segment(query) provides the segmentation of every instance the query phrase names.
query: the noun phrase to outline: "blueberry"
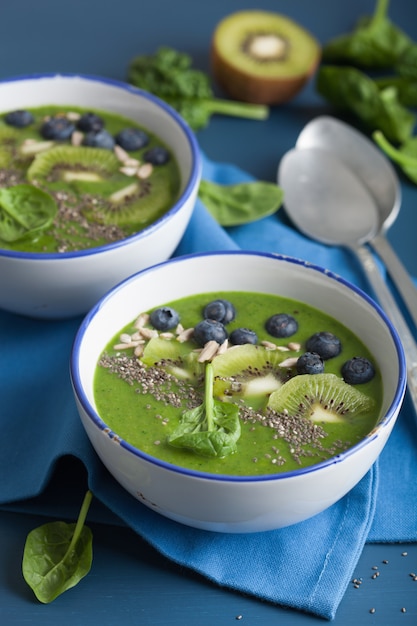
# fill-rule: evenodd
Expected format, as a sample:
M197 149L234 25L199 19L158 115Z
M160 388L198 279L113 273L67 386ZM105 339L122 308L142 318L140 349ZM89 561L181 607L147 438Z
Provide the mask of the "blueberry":
M156 146L156 147L151 148L144 153L144 159L145 161L157 166L166 164L170 160L170 155L168 151L163 147Z
M292 316L285 313L280 313L272 316L266 321L265 327L268 333L274 337L281 338L288 337L294 334L298 329L298 324L296 320Z
M222 299L217 299L212 301L206 305L203 311L203 317L206 319L211 319L226 324L230 322L234 319L236 313L233 304L226 300Z
M312 352L307 352L302 355L299 358L296 365L296 369L298 374L318 374L324 372L324 362L322 358L319 354Z
M66 140L70 138L75 129L74 124L70 120L63 116L57 116L50 118L43 123L40 130L42 137L49 140L57 140L62 141Z
M342 376L346 383L353 385L369 382L375 375L375 371L374 367L370 361L364 357L356 356L344 363L341 370Z
M96 133L103 129L104 125L104 122L102 118L96 114L91 112L88 112L83 114L80 118L77 123L77 127L80 131L85 132L92 132Z
M83 145L93 147L105 149L112 150L115 144L115 140L109 132L104 129L96 133L92 131L88 132L84 137L83 141Z
M146 146L149 142L149 138L147 134L142 130L135 128L125 128L117 134L115 138L118 145L127 151L134 151L139 150Z
M258 340L257 334L252 330L245 328L237 328L231 332L229 338L231 343L235 345L250 344L257 344Z
M228 338L228 334L224 326L221 322L211 319L204 319L195 326L193 337L197 344L202 347L209 341L213 340L220 344L221 344Z
M174 309L170 307L165 306L154 310L150 314L150 321L155 329L163 331L171 329L177 326L179 322L179 314Z
M316 352L325 360L335 357L341 352L341 343L339 338L332 333L327 331L314 333L307 341L306 346L307 351Z
M30 125L34 122L34 118L32 114L28 111L24 110L16 110L10 112L5 115L5 121L8 125L13 126L19 128L23 128Z

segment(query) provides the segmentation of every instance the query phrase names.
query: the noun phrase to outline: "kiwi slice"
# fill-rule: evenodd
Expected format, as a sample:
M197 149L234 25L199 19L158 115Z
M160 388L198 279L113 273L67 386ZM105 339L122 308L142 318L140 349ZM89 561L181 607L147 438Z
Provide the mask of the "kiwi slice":
M317 423L342 421L348 417L352 417L372 410L374 402L371 398L345 382L335 374L327 373L320 374L304 374L295 376L289 380L270 396L268 406L276 412L308 418Z
M292 20L280 14L258 10L249 10L233 13L220 21L213 34L211 49L211 65L214 78L227 94L238 100L259 104L277 104L290 100L301 90L317 68L321 55L320 43L308 31Z
M101 149L79 146L58 145L36 155L28 170L27 175L28 181L54 181L59 180L69 183L78 181L83 182L102 182L110 175L118 170L120 164L113 152Z
M196 379L204 373L204 364L198 363L198 354L191 351L189 345L180 342L170 338L170 340L155 336L146 343L141 359L144 364L148 366L157 366L163 368L177 378L183 380L189 380Z
M22 168L27 167L33 159L38 153L49 149L55 145L53 141L22 140L22 136L18 129L7 125L0 125L0 168Z
M0 168L10 168L13 164L13 153L16 148L18 140L18 132L14 129L10 127L6 126L0 126Z
M9 168L13 169L17 167L21 167L26 164L32 159L32 155L25 152L25 144L21 142L21 135L17 129L6 125L0 125L0 168Z
M115 225L125 229L127 234L133 233L143 228L157 219L172 205L172 198L176 192L164 181L163 174L156 167L152 175L152 181L124 174L114 151L105 149L83 146L57 145L46 151L37 154L28 168L27 177L29 181L37 181L49 191L61 191L65 186L79 195L91 196L95 201L84 203L83 214L89 221L109 225Z
M214 389L214 396L221 398L235 396L248 397L267 396L279 388L288 377L288 369L280 365L289 354L276 350L268 350L262 346L250 344L244 344L232 347L222 354L220 354L213 359Z

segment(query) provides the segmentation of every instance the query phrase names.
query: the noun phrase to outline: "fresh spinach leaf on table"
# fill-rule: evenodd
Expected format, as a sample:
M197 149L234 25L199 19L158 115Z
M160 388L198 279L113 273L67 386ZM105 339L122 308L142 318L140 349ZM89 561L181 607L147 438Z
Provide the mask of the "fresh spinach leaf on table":
M213 396L213 366L209 361L205 367L205 392L202 404L193 409L187 411L182 415L180 423L174 431L168 436L168 443L175 447L188 449L199 455L222 458L236 452L237 448L236 444L241 434L238 406L233 403L216 400Z
M47 193L30 184L21 184L10 187L0 188L0 240L10 243L37 232L51 225L54 218L57 212L57 206L53 198Z
M200 199L217 222L224 226L233 226L251 222L275 213L281 206L283 199L283 191L277 184L261 181L257 181L227 185L222 185L206 180L201 180L198 195Z
M57 597L67 590L75 586L90 570L92 562L92 534L90 529L84 525L87 514L92 498L92 493L87 490L76 524L57 521L45 524L31 531L26 540L23 557L22 568L24 579L34 592L39 601L43 603L50 603Z
M391 160L395 162L414 183L417 183L417 137L411 137L398 148L392 145L383 134L380 130L373 133L373 139L377 144L387 155Z
M408 46L398 60L396 64L395 68L399 75L410 80L417 81L417 44L413 43L412 45Z
M404 107L413 108L417 107L417 79L413 79L404 76L394 75L393 76L379 77L375 79L375 83L380 91L390 87L395 89L398 100ZM416 60L416 68L417 66L417 58Z
M379 91L377 84L363 72L356 68L348 66L337 66L329 65L320 67L317 76L316 88L318 92L339 110L346 112L351 112L364 122L371 130L381 130L388 139L397 142L403 142L412 134L416 119L415 115L400 103L395 88L389 87Z
M128 81L133 85L154 94L169 104L180 113L194 131L205 127L209 122L212 115L216 113L258 120L265 120L269 114L268 106L215 98L211 85L209 76L203 72L192 67L192 60L190 56L169 47L161 47L153 55L141 55L132 59L128 69Z
M316 88L318 92L341 112L353 114L370 131L381 130L387 139L396 143L402 143L412 135L416 119L410 108L417 106L417 44L404 32L391 21L388 15L389 0L376 0L373 16L365 16L360 19L356 28L350 33L335 37L323 46L322 64L317 74ZM388 70L391 75L381 77L381 69Z
M325 63L344 63L366 68L384 68L393 67L412 42L408 36L389 19L388 14L389 0L377 0L373 16L365 16L359 19L356 27L352 32L338 36L331 40L323 47L322 58Z

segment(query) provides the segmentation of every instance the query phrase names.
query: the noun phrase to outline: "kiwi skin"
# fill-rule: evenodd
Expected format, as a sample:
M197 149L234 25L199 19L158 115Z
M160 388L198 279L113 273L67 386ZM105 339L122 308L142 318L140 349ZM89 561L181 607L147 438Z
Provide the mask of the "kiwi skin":
M240 101L256 104L275 105L290 101L300 92L316 71L321 59L321 47L319 43L310 33L288 18L275 13L256 11L243 11L232 14L220 22L214 32L211 44L211 71L216 82L230 97ZM311 54L302 72L291 75L282 75L260 76L249 69L244 69L237 66L229 55L224 54L221 48L219 30L227 24L227 20L239 20L241 15L246 21L252 14L254 18L265 19L265 31L268 32L268 22L272 19L279 18L298 30L300 37L305 37L309 42ZM298 43L290 40L290 46ZM271 33L275 30L271 27ZM282 33L285 35L285 28ZM240 42L236 42L237 47Z

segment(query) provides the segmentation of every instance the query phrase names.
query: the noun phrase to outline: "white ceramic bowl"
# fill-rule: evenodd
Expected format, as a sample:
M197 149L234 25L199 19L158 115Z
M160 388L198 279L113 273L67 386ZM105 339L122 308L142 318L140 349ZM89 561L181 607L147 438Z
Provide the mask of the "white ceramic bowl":
M0 81L0 112L49 105L75 106L105 110L119 114L136 121L155 134L172 149L179 166L181 178L180 196L170 210L152 225L137 234L115 243L79 252L49 254L14 252L0 249L0 308L16 313L39 318L64 318L86 313L111 287L133 273L169 258L181 239L192 213L201 175L201 161L196 140L188 126L176 112L156 97L123 83L99 77L76 75L36 75Z
M172 260L141 272L116 287L86 316L76 336L71 357L71 377L77 405L83 425L97 453L112 474L128 492L154 510L172 519L197 528L226 532L253 532L279 528L302 521L324 510L345 495L368 471L385 445L398 415L405 391L406 379L404 354L397 333L379 307L360 290L327 271L302 261L282 256L234 251L190 256ZM382 412L377 426L368 437L347 451L329 460L305 469L262 477L233 477L199 473L168 464L147 455L117 437L116 433L110 431L97 413L93 395L93 378L99 355L111 338L141 312L172 300L194 294L221 290L235 290L273 293L303 301L338 319L352 330L371 350L381 370L383 383Z

